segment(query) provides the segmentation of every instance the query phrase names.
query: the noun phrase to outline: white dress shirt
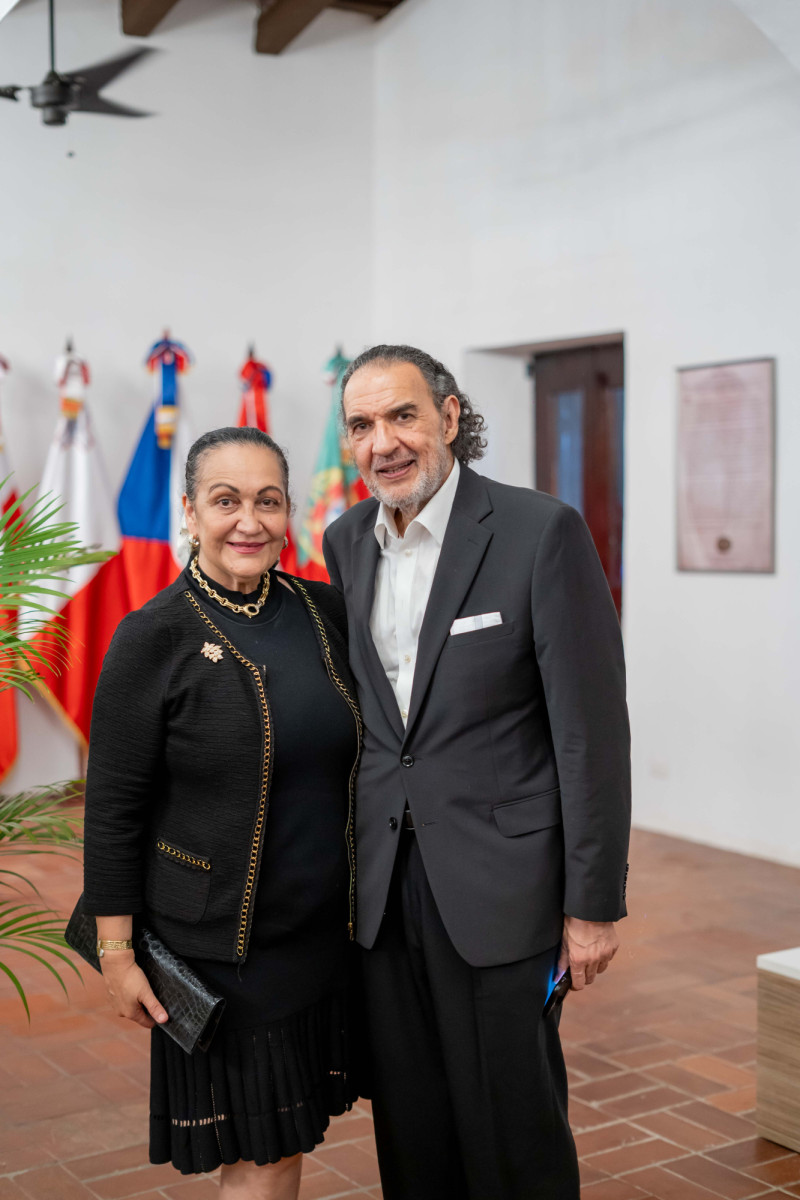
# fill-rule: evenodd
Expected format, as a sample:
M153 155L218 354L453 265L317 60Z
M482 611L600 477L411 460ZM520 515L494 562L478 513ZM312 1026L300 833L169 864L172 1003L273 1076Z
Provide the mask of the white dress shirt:
M381 502L376 519L375 535L382 550L377 568L370 629L379 657L394 691L404 725L407 720L416 662L419 636L445 533L450 516L460 473L459 463L456 459L447 479L405 530L404 537L398 535L393 513Z

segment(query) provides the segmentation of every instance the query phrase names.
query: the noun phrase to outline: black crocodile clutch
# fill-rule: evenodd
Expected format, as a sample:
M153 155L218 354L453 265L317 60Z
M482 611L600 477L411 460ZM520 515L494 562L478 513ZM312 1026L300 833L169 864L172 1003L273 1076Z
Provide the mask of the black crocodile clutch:
M197 1049L204 1051L208 1049L224 1009L225 1000L211 991L193 970L169 949L148 929L139 926L134 935L136 961L146 975L154 993L169 1015L169 1020L160 1028L190 1055ZM64 936L67 944L97 971L101 970L97 949L97 930L95 917L85 912L82 895L66 927Z

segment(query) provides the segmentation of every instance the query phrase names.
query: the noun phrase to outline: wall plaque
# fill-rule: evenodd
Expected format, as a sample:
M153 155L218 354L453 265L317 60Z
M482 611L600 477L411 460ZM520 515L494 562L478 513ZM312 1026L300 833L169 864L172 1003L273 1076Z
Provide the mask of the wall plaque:
M762 359L680 369L679 374L677 517L677 553L679 570L750 572L774 571L774 359Z

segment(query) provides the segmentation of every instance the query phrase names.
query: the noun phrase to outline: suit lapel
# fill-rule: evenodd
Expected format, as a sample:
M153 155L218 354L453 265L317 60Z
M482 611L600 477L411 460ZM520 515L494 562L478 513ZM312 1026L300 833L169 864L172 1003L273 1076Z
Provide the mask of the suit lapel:
M443 543L420 634L408 719L405 734L407 740L411 732L425 697L438 659L449 633L450 627L477 572L493 533L479 522L493 510L487 490L480 476L462 466L458 487Z
M354 545L353 551L354 607L354 622L364 659L372 686L379 699L391 726L401 742L405 734L396 698L377 651L370 629L370 620L373 603L376 573L380 554L380 547L374 532L374 512L368 526Z

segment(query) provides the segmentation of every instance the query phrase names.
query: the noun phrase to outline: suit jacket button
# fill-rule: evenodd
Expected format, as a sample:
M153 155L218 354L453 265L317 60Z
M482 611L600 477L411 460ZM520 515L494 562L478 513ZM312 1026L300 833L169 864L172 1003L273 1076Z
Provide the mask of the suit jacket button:
M413 766L415 761L413 755L407 754L402 757L401 762L404 767L409 768Z
M389 818L389 826L392 831L395 831L398 827L398 820L394 817Z

